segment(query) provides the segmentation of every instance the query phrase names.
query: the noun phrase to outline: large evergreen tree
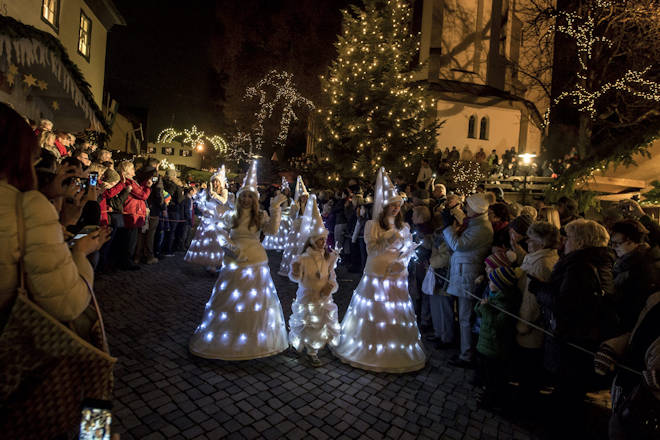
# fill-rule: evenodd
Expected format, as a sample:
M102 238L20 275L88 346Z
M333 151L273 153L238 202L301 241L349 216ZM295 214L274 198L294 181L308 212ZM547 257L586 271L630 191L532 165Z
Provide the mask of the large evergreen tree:
M322 112L323 131L319 142L321 148L328 149L328 159L341 176L371 177L381 165L396 170L412 166L415 157L433 149L438 123L427 121L431 107L423 85L414 83L413 72L419 48L418 36L411 34L412 10L409 0L364 0L362 9L353 5L350 11L343 11L342 30L335 45L339 54L329 69L329 74L320 79L329 104Z

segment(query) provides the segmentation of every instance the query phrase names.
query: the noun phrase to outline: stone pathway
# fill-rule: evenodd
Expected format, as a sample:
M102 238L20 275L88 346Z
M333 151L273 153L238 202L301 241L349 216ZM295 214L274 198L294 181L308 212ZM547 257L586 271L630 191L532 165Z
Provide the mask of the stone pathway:
M258 360L237 362L211 361L193 357L187 350L188 339L198 323L215 280L200 267L183 262L182 253L151 266L144 266L138 271L99 276L95 287L104 315L112 353L120 358L116 370L113 431L120 433L122 439L203 439L238 438L342 439L357 438L380 439L513 439L546 438L544 424L531 420L511 420L478 408L476 402L477 391L471 384L473 371L449 367L446 362L453 352L428 349L430 357L426 367L419 372L401 375L370 373L344 365L326 351L321 352L322 367L314 369L292 352ZM338 269L340 289L335 295L341 319L360 276ZM273 275L287 321L297 286L286 279ZM271 252L271 273L276 273L280 256ZM601 417L597 425L605 426L606 420Z

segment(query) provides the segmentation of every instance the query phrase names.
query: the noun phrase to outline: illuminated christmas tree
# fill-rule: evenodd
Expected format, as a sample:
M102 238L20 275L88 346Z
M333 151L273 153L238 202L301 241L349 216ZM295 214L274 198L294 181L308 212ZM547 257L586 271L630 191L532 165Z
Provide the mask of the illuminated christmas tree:
M330 67L328 75L321 77L323 89L328 99L328 106L320 111L324 128L318 145L329 152L324 161L330 161L344 177L348 173L362 177L373 176L381 165L395 170L413 166L414 156L422 155L433 148L438 125L435 121L429 123L427 119L431 104L425 93L425 86L415 83L413 74L419 48L418 36L412 34L412 9L408 0L364 0L362 9L353 5L350 11L343 11L342 31L335 45L339 54Z

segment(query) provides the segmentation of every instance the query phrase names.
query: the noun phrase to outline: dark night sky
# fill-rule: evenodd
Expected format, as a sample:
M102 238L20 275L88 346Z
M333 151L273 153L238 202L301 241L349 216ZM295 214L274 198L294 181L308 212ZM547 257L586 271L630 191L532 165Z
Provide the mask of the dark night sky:
M234 120L249 122L249 110L240 101L245 86L254 83L272 68L293 72L299 91L316 102L320 97L318 75L322 73L335 55L333 44L340 29L341 17L339 10L346 7L350 0L234 0L228 1L114 0L126 20L127 27L114 27L108 37L106 68L106 89L119 103L121 113L137 109L148 109L147 140L152 141L160 130L171 125L180 129L196 124L209 133L228 133L233 128Z

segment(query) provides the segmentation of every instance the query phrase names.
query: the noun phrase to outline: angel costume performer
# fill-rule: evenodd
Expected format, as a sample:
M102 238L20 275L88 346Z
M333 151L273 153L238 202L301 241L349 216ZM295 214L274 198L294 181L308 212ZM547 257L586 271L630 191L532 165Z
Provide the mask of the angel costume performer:
M297 179L294 197L294 201L289 210L289 216L292 221L292 226L288 234L287 241L283 253L278 272L279 275L287 277L289 273L291 262L295 254L295 250L300 237L300 228L304 211L309 195L301 176L298 176Z
M336 252L327 253L325 249L328 232L324 225L318 209L316 198L313 194L308 202L302 220L298 248L299 254L293 258L289 278L299 285L289 321L289 339L292 346L299 352L305 350L313 366L321 366L317 352L327 344L337 347L340 337L340 328L337 315L337 307L333 300L332 294L337 290L335 267L338 256Z
M284 201L284 195L271 200L271 219L265 212L258 209L258 197L255 160L246 175L243 185L238 194L235 212L228 216L227 222L230 232L225 238L228 242L225 253L224 261L210 299L207 303L201 322L190 340L189 347L191 353L201 357L228 360L247 360L274 355L283 351L289 347L282 309L269 270L266 253L260 242L260 232L274 233L279 228L280 206Z
M261 243L266 250L275 250L280 251L284 250L293 222L291 215L294 209L292 203L287 206L286 202L282 207L281 222L278 231L275 235L266 235ZM287 202L292 199L289 198L290 192L290 188L288 180L283 175L280 189L283 194L287 196Z
M218 172L211 177L207 190L200 193L197 203L201 213L201 221L189 248L184 258L185 261L213 268L221 266L223 255L222 247L225 245L223 235L217 232L225 227L223 219L226 213L234 209L234 197L226 188L227 184L225 166L223 165Z
M363 276L353 295L352 299L341 325L342 332L340 345L333 352L343 362L362 369L381 372L400 373L419 370L425 366L426 355L423 350L413 305L408 292L407 264L415 249L409 227L405 224L399 229L397 223L401 224L400 209L402 200L382 167L377 176L374 198L373 220L366 222L364 236L368 255ZM383 229L381 222L389 226Z

